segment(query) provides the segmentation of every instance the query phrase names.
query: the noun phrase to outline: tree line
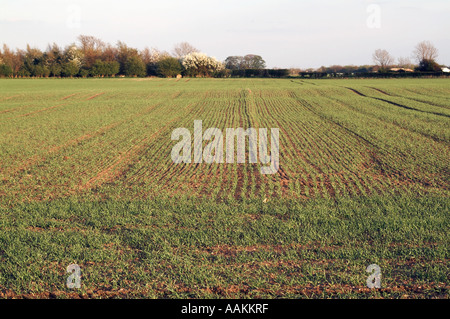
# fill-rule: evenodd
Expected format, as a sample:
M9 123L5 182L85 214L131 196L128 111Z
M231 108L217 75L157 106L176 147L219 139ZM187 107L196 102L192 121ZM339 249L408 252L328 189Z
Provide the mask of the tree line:
M12 51L5 43L0 51L0 76L5 77L112 77L116 76L139 77L149 76L172 77L181 76L200 77L226 77L233 76L233 70L263 70L266 64L261 56L250 54L243 57L235 56L229 57L223 62L205 54L187 42L176 44L171 53L148 47L142 50L130 47L125 43L120 41L114 46L93 36L80 35L77 42L62 48L55 43L48 45L45 52L27 45L25 50L17 49Z
M387 50L379 49L374 52L372 57L375 65L349 66L336 65L314 69L267 69L265 61L260 55L248 54L244 56L229 56L223 62L205 54L187 42L176 44L171 52L161 51L155 48L146 48L142 50L130 47L122 41L118 41L116 45L111 45L93 36L79 35L77 42L63 48L54 43L47 46L45 52L27 45L25 50L17 49L12 51L5 43L0 51L0 77L112 77L116 76L139 77L151 76L168 77L184 76L195 77L272 77L303 76L313 73L321 77L333 74L359 75L379 73L388 73L395 67L402 72L440 72L442 67L436 61L438 54L437 49L428 41L421 42L416 46L413 55L418 64L413 63L410 58L401 57L396 61Z

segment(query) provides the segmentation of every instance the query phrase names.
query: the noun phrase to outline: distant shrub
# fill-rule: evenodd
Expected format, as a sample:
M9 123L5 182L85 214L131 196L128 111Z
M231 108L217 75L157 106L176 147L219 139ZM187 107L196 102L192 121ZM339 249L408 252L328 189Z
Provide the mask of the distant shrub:
M268 70L267 70L269 74L269 78L270 77L280 78L289 76L289 70L287 69L270 69Z
M36 65L34 68L32 76L39 77L48 77L50 74L50 70L46 67L42 65Z
M80 69L76 62L67 62L63 64L61 74L64 76L68 77L72 77L77 75Z
M220 70L213 73L213 77L218 78L227 78L231 76L231 70L227 69L222 69L224 70Z
M236 69L231 71L231 76L234 77L245 77L245 70L241 69Z
M81 77L85 78L89 76L90 75L90 71L87 69L83 68L79 70L79 74L77 74Z
M182 72L182 66L179 60L175 58L171 57L166 57L161 60L157 63L157 67L156 72L158 76L165 77L175 77Z
M116 61L108 61L96 60L93 65L90 71L90 75L95 77L98 76L112 76L116 75L119 71L120 67L120 64Z
M4 64L0 64L0 77L9 77L13 75L13 71L11 67L8 65Z
M285 77L289 76L289 70L287 69L241 69L237 70L231 70L231 77L244 77L251 78L249 77L271 78L278 78Z
M147 70L146 71L146 66L145 64L140 57L136 56L130 56L125 63L124 68L124 73L126 76L135 77L135 76L142 77L146 76Z
M31 76L30 72L27 70L23 68L22 68L18 70L17 75L17 76L22 77L27 77Z
M54 77L58 77L61 76L62 68L60 64L54 64L49 67L50 75L50 76Z
M439 64L433 60L431 59L425 59L421 60L418 67L417 66L417 71L426 72L440 72L441 70L441 68Z

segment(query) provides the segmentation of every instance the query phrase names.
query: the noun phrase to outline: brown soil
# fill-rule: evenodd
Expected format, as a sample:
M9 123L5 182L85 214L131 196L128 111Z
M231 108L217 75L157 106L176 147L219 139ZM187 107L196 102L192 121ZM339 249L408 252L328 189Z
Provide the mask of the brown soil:
M57 105L50 107L35 111L20 115L17 117L24 117L28 116L45 111L54 109L61 106L65 105L67 104L60 104L58 105Z
M103 93L99 93L92 96L87 99L88 100L94 99L95 98L101 95L105 94L105 92L101 92Z

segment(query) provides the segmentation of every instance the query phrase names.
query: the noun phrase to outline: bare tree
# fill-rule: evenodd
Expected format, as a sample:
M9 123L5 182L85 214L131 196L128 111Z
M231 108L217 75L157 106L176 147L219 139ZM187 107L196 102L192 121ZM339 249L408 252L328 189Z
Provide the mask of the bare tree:
M101 55L101 59L104 61L112 62L115 61L118 54L118 52L117 48L108 43L104 48L102 53Z
M414 54L415 57L419 63L425 60L428 61L434 61L436 60L438 56L438 52L437 48L435 48L431 42L427 41L422 41L415 47Z
M102 49L105 45L105 43L101 40L100 39L93 36L84 35L80 35L78 36L78 40L80 43L80 48L82 51L93 50L98 50Z
M388 51L380 49L378 49L374 52L373 57L373 61L383 69L385 69L389 66L393 64L394 60L394 59L388 52Z
M101 40L93 36L83 35L78 36L78 40L80 44L80 49L84 56L84 64L86 68L91 68L96 60L101 57L103 49L105 48L105 43Z
M138 50L134 48L129 47L125 42L119 41L116 43L117 53L116 60L119 62L120 66L120 73L123 74L125 73L125 66L128 60L133 57L138 57L140 58Z
M165 51L161 51L156 48L149 48L147 47L140 51L140 55L142 59L145 64L155 64L161 60L170 56L170 54Z
M173 50L172 53L174 56L175 57L179 59L191 53L197 52L201 52L196 48L192 46L192 45L187 42L183 42L175 45Z
M16 50L16 52L15 52L9 48L5 43L3 47L2 59L4 64L9 65L15 74L17 74L23 64L24 57L25 55L23 51L21 50Z
M405 57L399 57L398 60L398 66L401 68L407 68L412 69L415 67L410 59L411 58Z
M246 54L248 55L244 56L242 64L244 69L263 69L266 67L266 63L261 56L252 54Z

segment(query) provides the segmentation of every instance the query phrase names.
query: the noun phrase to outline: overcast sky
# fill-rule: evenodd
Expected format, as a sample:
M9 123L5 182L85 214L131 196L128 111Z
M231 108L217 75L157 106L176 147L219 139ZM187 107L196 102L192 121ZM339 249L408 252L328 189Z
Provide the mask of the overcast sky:
M357 65L372 64L372 53L379 48L388 50L394 57L410 57L416 44L424 40L430 40L439 50L438 63L450 65L450 0L444 0L287 0L175 0L142 1L132 0L123 1L111 0L0 0L0 44L6 43L13 48L25 48L27 43L41 49L54 42L62 46L75 42L79 34L92 35L112 44L120 40L140 50L146 46L171 51L175 43L187 41L202 51L221 60L231 55L259 54L266 60L267 66L284 68L297 67L302 68L353 64Z

